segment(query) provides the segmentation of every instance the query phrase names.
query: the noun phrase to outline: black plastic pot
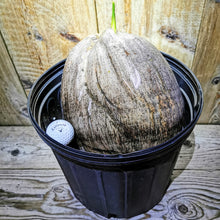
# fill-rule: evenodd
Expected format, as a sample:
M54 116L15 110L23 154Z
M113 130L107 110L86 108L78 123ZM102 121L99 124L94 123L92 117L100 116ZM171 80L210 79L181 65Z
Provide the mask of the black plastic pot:
M165 193L170 181L170 177L179 153L182 144L192 131L202 111L203 99L201 86L193 73L184 65L181 62L166 54L163 54L170 65L176 77L185 101L185 123L181 132L171 139L160 145L144 150L138 151L133 153L118 155L107 155L90 153L78 150L76 145L72 142L72 146L65 146L51 139L45 132L47 126L52 120L62 118L62 110L60 100L60 90L62 73L65 62L64 60L55 65L45 72L37 81L34 85L29 95L28 104L29 115L33 125L39 135L52 149L74 194L82 204L91 210L106 217L131 217L146 212L159 203Z

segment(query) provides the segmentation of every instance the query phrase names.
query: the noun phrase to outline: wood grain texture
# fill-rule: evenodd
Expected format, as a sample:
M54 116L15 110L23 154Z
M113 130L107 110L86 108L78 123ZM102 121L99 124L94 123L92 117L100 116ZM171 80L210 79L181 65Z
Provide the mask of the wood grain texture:
M204 109L199 121L201 123L208 123L220 124L220 39L220 3L216 1L212 0L209 1L207 0L205 6L203 14L202 22L198 39L198 42L192 69L197 76L202 86L204 94Z
M72 193L50 149L37 135L32 127L0 127L0 219L63 219L86 220L104 220L106 219L88 210L78 202ZM129 220L163 219L199 219L203 220L216 219L220 219L220 163L220 125L197 125L192 134L185 142L179 156L173 175L173 181L167 191L161 202L148 212L132 218ZM24 163L18 163L18 160L24 161Z
M143 0L116 0L116 18L118 30L125 32L137 34L145 37L159 49L177 58L190 67L199 79L203 87L205 104L199 123L209 123L220 124L219 85L220 85L219 36L219 13L219 1L209 0L188 0L184 1L180 0L163 1ZM66 57L71 48L75 46L79 40L83 39L89 34L100 32L110 26L111 20L111 0L84 0L80 1L74 0L55 1L51 0L46 1L32 0L15 1L11 0L0 0L0 26L4 42L26 93L28 93L34 81L46 70L54 64ZM17 120L13 119L9 116L4 116L4 125L13 123L26 125L26 121L20 119L25 117L22 110ZM4 89L1 93L4 101L11 100L9 93L13 94L13 90L8 92ZM13 111L2 105L4 113ZM23 101L16 102L16 106L23 106ZM10 90L12 87L6 87ZM12 105L9 102L7 106Z
M116 10L116 24L119 31L131 33L144 36L160 50L165 52L175 57L180 60L188 66L191 67L195 51L201 20L203 9L204 1L194 0L180 1L182 0L163 1L141 0L133 1L135 0L128 0L124 1L120 0L115 0ZM98 24L100 33L108 27L110 27L111 21L111 0L97 0L96 3Z
M48 146L40 139L36 131L31 127L20 127L0 127L0 131L1 143L0 147L1 169L33 169L59 169L59 165L55 161L55 157Z
M1 80L0 89L0 125L31 125L28 117L27 108L27 100L26 95L20 82L17 72L9 55L5 44L2 37L1 32L0 35L0 82Z
M40 1L34 0L15 1L11 0L2 0L0 3L0 12L1 30L9 52L15 65L23 85L27 93L35 80L46 70L54 64L66 57L69 51L77 42L91 33L96 33L97 29L95 7L93 0L84 0L80 1L74 0L66 0L61 2L57 0Z

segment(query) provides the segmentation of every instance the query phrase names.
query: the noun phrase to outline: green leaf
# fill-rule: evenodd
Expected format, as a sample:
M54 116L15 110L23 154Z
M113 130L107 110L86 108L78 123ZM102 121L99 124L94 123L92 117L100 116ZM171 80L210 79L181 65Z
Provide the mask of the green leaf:
M112 16L111 27L114 31L116 34L116 24L115 11L115 3L113 0L112 5Z

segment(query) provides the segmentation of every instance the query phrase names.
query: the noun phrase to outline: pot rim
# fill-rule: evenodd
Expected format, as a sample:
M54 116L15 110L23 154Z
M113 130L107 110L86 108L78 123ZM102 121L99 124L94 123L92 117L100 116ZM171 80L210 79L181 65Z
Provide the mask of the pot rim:
M192 131L201 114L203 106L203 95L201 86L198 80L194 74L187 66L177 59L163 52L161 52L168 62L171 62L180 68L184 70L184 74L186 74L191 79L191 83L193 82L197 88L197 92L198 96L197 105L192 108L197 108L196 114L189 124L188 124L176 135L165 142L161 144L137 151L129 153L123 154L103 154L88 152L77 149L67 146L61 144L49 137L44 130L40 128L33 115L31 109L32 100L34 91L42 79L42 78L46 77L48 73L53 72L53 73L58 70L63 69L66 59L64 59L54 65L47 70L36 80L31 89L28 96L28 113L32 124L38 133L41 138L54 150L58 153L68 158L75 159L79 158L81 163L83 161L87 163L98 162L103 162L109 165L112 163L114 163L110 165L116 165L120 163L131 161L136 161L148 157L148 159L151 159L158 153L171 151L176 149L175 145L176 146L180 146L190 134Z

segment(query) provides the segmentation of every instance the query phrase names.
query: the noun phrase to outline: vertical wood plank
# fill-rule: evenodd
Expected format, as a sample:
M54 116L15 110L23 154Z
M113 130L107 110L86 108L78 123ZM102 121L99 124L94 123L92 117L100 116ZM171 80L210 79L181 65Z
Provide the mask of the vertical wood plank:
M26 95L21 84L18 76L13 64L9 55L1 34L0 32L0 52L1 50L0 57L0 82L1 80L0 89L0 125L30 125L27 112L27 100Z
M188 66L191 67L193 61L202 14L204 3L205 0L187 0L185 1L179 0L161 1L147 0L115 0L116 8L116 22L118 31L132 33L146 37L149 41L155 45L158 49L170 54L180 60ZM111 6L112 0L96 0L97 16L100 33L110 26L111 20Z
M220 2L212 0L207 0L205 6L202 22L199 35L197 47L193 64L192 69L197 76L199 80L202 85L204 94L204 105L203 112L200 118L199 123L211 123L220 124Z
M192 69L196 74L203 87L205 97L204 98L205 103L202 115L199 122L204 123L220 123L220 93L219 89L220 81L220 58L219 51L220 46L219 35L219 13L220 1L208 0L188 0L184 1L178 0L163 1L155 0L115 0L116 4L116 13L117 27L119 31L137 34L145 37L159 49L175 57L180 60ZM26 93L28 93L32 84L44 71L57 62L66 57L71 48L80 40L84 38L89 34L104 31L105 28L110 27L111 19L111 8L112 0L64 0L61 2L58 0L49 0L45 1L31 0L14 1L12 0L2 0L0 3L0 26L4 40L6 43L9 55L10 55ZM4 88L1 96L2 100L8 100L8 106L12 105L9 93L5 94ZM9 118L10 123L17 123L20 119L17 120ZM22 111L20 118L26 117L26 112ZM8 107L1 107L6 114ZM22 102L16 106L23 106ZM20 121L19 124L28 123Z
M66 57L71 48L80 40L92 33L97 33L96 15L95 10L94 0L65 0L61 1L57 0L49 0L45 1L29 0L18 1L8 0L2 0L0 3L0 10L1 30L11 56L18 72L19 76L26 91L27 94L33 82L48 68Z

